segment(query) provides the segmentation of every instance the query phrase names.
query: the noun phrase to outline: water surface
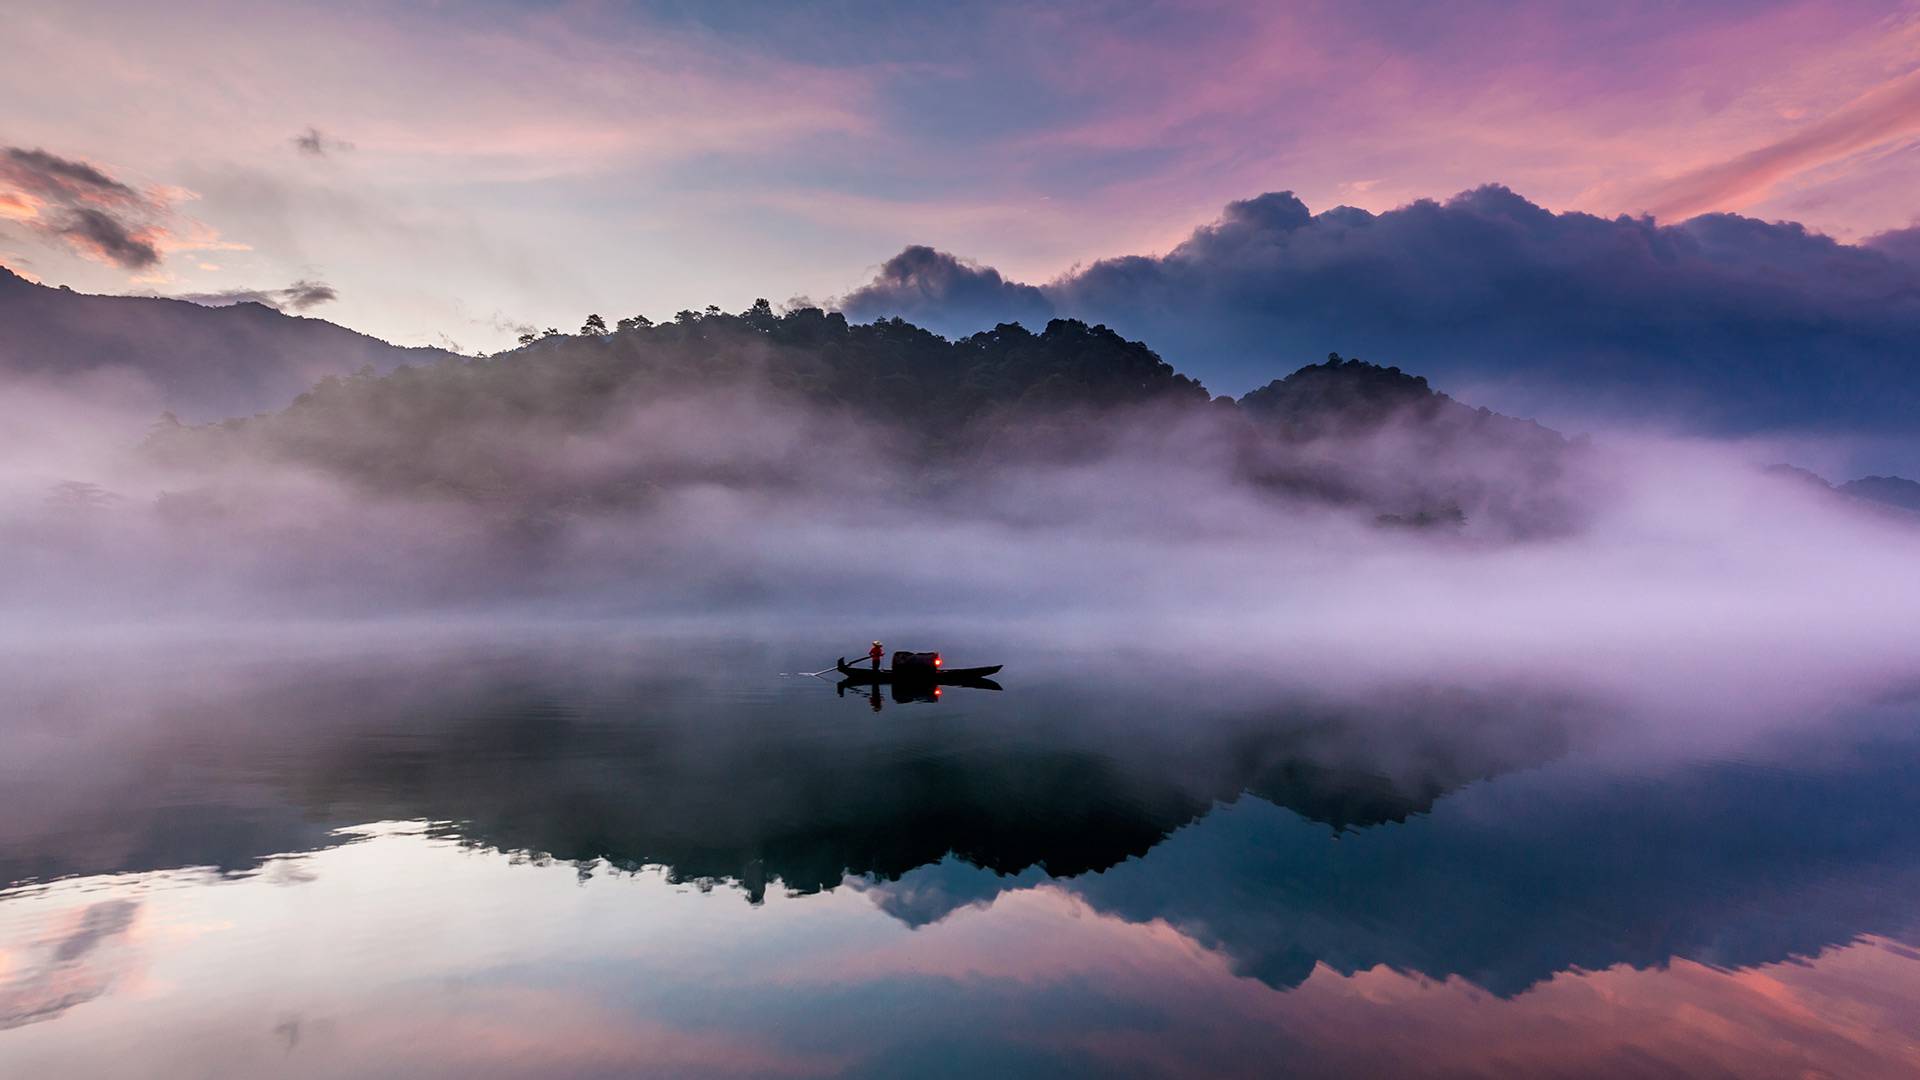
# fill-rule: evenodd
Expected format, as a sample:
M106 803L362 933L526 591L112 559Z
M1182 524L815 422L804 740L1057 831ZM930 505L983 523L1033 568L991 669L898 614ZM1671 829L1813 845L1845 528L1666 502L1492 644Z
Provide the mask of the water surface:
M956 662L1008 662L1001 692L951 689L935 701L902 701L781 674L823 667L837 648L746 634L717 640L546 638L436 645L115 648L9 664L0 839L0 1075L347 1076L1223 1074L1904 1075L1920 1067L1920 784L1920 729L1902 701L1850 700L1812 720L1706 741L1661 740L1657 721L1568 687L1328 680L1324 673L1210 674L1188 667L962 640Z

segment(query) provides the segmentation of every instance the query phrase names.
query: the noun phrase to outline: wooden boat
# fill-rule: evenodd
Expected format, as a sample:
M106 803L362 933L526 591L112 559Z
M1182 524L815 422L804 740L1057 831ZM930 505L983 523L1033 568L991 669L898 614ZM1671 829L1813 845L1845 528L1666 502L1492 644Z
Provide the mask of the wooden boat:
M966 668L947 668L943 667L902 669L900 670L850 666L844 657L837 661L836 668L843 679L854 684L865 685L898 683L924 685L959 685L982 681L1002 670L1003 664Z

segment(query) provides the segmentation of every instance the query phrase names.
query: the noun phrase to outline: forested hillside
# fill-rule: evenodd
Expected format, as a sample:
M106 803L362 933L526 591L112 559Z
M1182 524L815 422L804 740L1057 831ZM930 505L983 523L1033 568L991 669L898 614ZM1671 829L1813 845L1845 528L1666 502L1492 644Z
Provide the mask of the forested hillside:
M1547 429L1461 405L1399 370L1332 358L1234 402L1215 398L1140 343L1074 320L1054 320L1039 334L1009 323L953 342L896 318L858 325L812 307L776 314L764 300L738 314L688 312L660 326L629 318L609 330L597 316L578 335L553 333L496 356L324 379L280 413L201 426L163 424L149 444L156 460L186 466L255 461L300 464L379 493L435 496L547 509L640 504L667 488L706 483L738 488L839 488L851 474L890 490L927 493L1016 464L1066 466L1129 452L1216 470L1217 478L1367 511L1389 524L1455 525L1485 510L1501 515L1503 530L1551 531L1569 523L1576 503L1559 486L1569 445Z

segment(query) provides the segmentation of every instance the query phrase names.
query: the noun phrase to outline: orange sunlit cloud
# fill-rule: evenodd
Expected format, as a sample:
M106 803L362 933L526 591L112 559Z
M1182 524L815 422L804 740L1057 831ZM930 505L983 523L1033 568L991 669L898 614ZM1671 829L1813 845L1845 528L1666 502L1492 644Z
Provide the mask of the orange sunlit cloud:
M41 202L32 196L22 192L0 190L0 219L20 221L29 221L38 217Z

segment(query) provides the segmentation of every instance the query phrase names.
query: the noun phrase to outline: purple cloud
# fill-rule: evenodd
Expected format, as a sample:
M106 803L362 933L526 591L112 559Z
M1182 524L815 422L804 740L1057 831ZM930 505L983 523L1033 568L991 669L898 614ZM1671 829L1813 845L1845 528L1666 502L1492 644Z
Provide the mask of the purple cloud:
M1108 258L1040 287L1004 280L996 271L914 247L899 255L916 273L887 270L840 301L849 318L902 314L949 334L967 333L1003 320L1036 322L1056 314L1105 323L1151 345L1177 367L1220 391L1243 393L1332 350L1406 367L1509 411L1646 416L1650 411L1710 431L1845 429L1912 430L1920 416L1920 268L1911 234L1893 232L1861 245L1844 244L1795 224L1715 213L1670 226L1648 219L1551 212L1496 184L1440 201L1423 200L1380 214L1343 206L1315 214L1287 191L1235 203L1164 256Z

